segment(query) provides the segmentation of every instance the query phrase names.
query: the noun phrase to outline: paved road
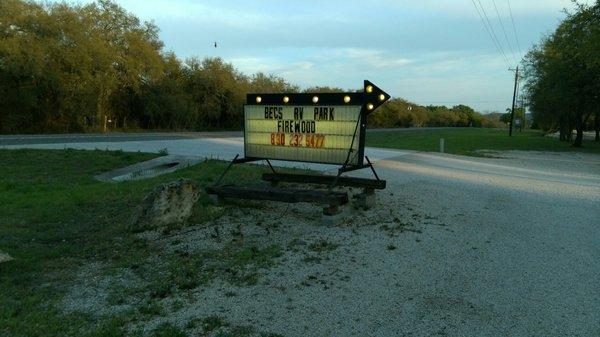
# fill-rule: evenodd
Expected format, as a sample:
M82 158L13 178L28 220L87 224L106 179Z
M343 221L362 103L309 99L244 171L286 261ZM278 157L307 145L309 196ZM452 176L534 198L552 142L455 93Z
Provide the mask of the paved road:
M476 158L409 151L368 148L366 153L375 160L380 175L388 181L389 189L380 194L380 212L386 216L414 210L415 215L429 219L415 224L422 233L399 235L394 243L399 248L393 252L384 249L391 239L374 227L364 226L348 256L340 258L339 266L353 266L356 261L367 261L349 271L350 283L342 288L324 291L317 287L304 288L298 293L297 314L292 315L283 309L272 310L281 305L267 287L264 294L236 298L228 299L236 308L241 322L245 311L268 317L270 327L279 327L291 336L318 335L407 336L445 335L454 336L600 336L600 156L591 154L509 152L506 159ZM34 145L3 145L7 148L35 147L42 148L117 149L156 152L163 148L174 154L230 159L242 150L242 139L235 134L220 134L214 137L204 134L177 134L169 137L162 135L112 135L108 138L92 138L85 136L67 141L39 144L35 137L14 139L9 141L30 142ZM314 169L331 170L335 167L321 165L309 165ZM344 233L344 227L331 229Z
M65 134L20 135L0 135L0 146L11 145L42 144L63 143L94 142L114 142L137 141L169 140L188 139L219 138L243 137L242 131L220 131L218 132L178 132L124 133L105 133ZM397 131L401 132L408 131L420 131L450 129L456 129L458 128L435 127L428 127L424 128L398 128L376 129L369 129L369 132L382 132Z
M56 149L70 148L91 150L96 149L120 150L138 152L136 151L156 153L166 149L169 154L196 157L201 157L226 160L230 160L238 154L243 155L243 139L239 132L220 132L216 133L142 134L127 134L106 136L102 135L75 135L71 138L66 139L64 135L40 136L19 136L3 140L7 143L11 141L17 144L0 144L0 148L23 148ZM400 152L395 150L369 148L365 151L368 157L375 161L385 158L397 156L411 151ZM331 170L337 167L330 165L295 163L274 161L275 165L314 169L319 170Z
M0 135L0 146L7 145L46 144L75 143L86 142L84 143L95 142L115 142L138 141L168 140L185 139L212 138L242 137L242 132L238 131L223 131L221 132L168 132L162 133L158 132L150 133L108 133L104 134L100 133L72 134L54 134L32 135Z

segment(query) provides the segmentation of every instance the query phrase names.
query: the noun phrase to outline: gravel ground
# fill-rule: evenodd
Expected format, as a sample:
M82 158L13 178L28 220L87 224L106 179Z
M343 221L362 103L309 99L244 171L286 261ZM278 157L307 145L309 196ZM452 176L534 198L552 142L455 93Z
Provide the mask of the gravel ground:
M339 224L332 226L322 224L319 208L303 204L289 206L275 203L256 210L239 209L213 223L189 227L179 234L162 240L159 233L144 233L145 238L164 242L164 248L193 251L215 247L232 239L230 235L240 223L245 241L265 245L278 244L285 248L284 253L271 268L262 270L258 285L236 286L220 280L193 290L192 295L176 299L185 302L183 306L148 324L147 330L167 321L182 326L193 319L216 314L234 325L246 325L288 336L600 336L600 156L587 154L508 152L497 154L505 158L474 158L426 153L412 153L379 161L377 165L380 176L388 180L388 189L378 193L378 205L369 212L348 208ZM224 235L217 242L212 234L216 225Z

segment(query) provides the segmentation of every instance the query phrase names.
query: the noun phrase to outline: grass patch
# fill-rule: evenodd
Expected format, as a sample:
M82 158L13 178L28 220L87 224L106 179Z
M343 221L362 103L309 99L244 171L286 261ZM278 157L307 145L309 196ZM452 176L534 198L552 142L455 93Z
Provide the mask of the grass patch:
M210 261L204 270L205 275L210 278L219 275L234 284L241 285L253 285L257 283L258 279L258 270L261 268L266 268L274 265L274 260L282 255L280 246L272 245L262 249L254 246L239 248L232 247L221 250L203 254L205 260Z
M313 243L312 243L308 246L310 250L314 251L315 252L326 252L335 250L340 246L338 245L340 244L331 242L325 239L322 239L318 241Z
M125 328L133 321L144 320L166 313L161 300L176 291L186 291L214 277L224 277L233 282L251 284L256 282L259 268L268 267L280 253L279 247L229 247L225 250L206 252L188 257L162 252L157 256L157 248L126 230L133 211L142 198L157 185L180 178L194 179L203 187L213 182L225 168L226 163L210 161L170 174L145 180L119 183L105 183L94 180L93 175L156 157L152 154L102 151L52 150L0 150L0 250L9 254L17 260L0 264L0 335L16 336L119 336L132 333ZM131 304L134 308L125 313L96 317L78 312L66 313L61 302L71 283L78 279L77 271L92 262L100 262L109 272L117 272L125 268L134 272L144 283L130 288L110 287L106 302L114 305ZM260 180L260 175L269 169L252 165L234 167L225 179L225 183L246 183ZM192 222L199 222L220 216L220 212L207 212L211 201L203 197L196 205ZM172 326L163 326L154 335L184 335Z
M207 333L211 332L221 327L224 327L229 325L227 321L222 318L218 316L212 316L204 318L202 322L202 327L204 332Z
M456 129L413 129L397 131L367 132L367 146L435 152L439 152L439 138L445 138L445 153L475 156L484 156L477 151L486 150L499 151L512 150L559 151L578 151L596 153L600 153L600 142L584 141L583 148L573 148L570 143L562 142L555 138L545 137L541 131L515 131L510 138L507 130L476 128L458 128Z
M155 337L187 337L188 335L183 331L179 328L169 323L164 323L158 327L154 330L152 336Z
M186 324L186 328L191 329L201 328L200 331L202 336L229 337L241 337L255 335L256 329L251 326L233 326L226 320L219 316L213 315L203 318L196 318L190 321ZM269 335L263 332L260 336Z

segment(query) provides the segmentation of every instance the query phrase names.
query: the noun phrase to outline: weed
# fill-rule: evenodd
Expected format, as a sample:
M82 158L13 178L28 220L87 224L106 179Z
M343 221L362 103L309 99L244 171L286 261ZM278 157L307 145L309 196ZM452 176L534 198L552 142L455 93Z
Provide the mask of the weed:
M109 289L108 293L107 302L110 305L122 305L126 303L128 299L132 292L131 290L124 287L114 287L110 289Z
M284 335L276 333L261 333L260 337L284 337Z
M305 256L302 261L306 263L320 263L322 260L323 259L318 256L317 256L309 254L305 254Z
M232 291L227 291L229 292L225 292L224 296L227 297L233 297L237 296L237 293Z
M171 284L167 282L163 281L155 281L149 285L149 293L151 298L160 299L164 298L170 295L171 293Z
M206 282L206 280L199 276L202 275L200 267L203 259L196 255L178 256L172 256L169 261L168 282L181 290L188 290L193 289Z
M224 319L218 316L214 315L206 317L202 321L202 328L205 333L209 333L219 328L229 326L229 323Z
M316 252L323 252L332 251L338 248L340 244L330 242L325 239L322 239L318 241L309 245L309 249Z
M233 336L241 337L250 335L254 333L255 331L254 327L248 326L236 326L231 329L231 334L232 332Z
M160 326L153 330L152 335L154 337L186 337L188 336L184 331L170 323L164 323L160 325Z
M146 316L157 316L161 314L163 310L163 307L161 303L155 300L147 300L142 303L138 308L139 313Z

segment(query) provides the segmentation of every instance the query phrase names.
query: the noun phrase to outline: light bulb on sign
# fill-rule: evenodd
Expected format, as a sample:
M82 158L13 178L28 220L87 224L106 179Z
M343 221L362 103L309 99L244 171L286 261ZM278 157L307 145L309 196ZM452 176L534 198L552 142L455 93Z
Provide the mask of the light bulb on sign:
M318 103L319 99L318 96L314 96L312 99L313 104L314 103Z
M344 98L344 102L347 103L349 103L351 100L350 96L346 95Z
M261 103L262 99L260 96L257 96L256 99L256 103Z
M288 96L284 96L283 101L284 103L288 103L290 99L289 98Z
M385 99L385 95L384 94L380 94L379 96L379 100L382 101L386 100Z
M372 93L373 89L374 88L370 85L369 84L366 88L366 92L368 93Z
M370 103L367 105L367 109L369 110L373 110L374 109L374 105Z

